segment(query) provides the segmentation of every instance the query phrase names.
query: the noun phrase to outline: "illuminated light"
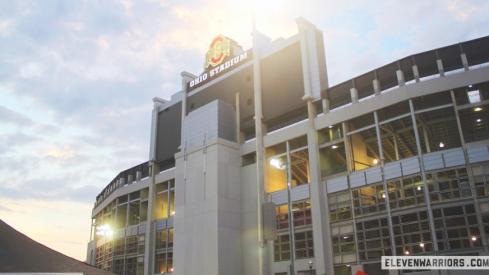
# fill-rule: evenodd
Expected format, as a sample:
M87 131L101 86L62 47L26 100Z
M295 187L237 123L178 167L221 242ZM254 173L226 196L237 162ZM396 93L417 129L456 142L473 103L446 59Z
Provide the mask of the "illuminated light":
M376 159L374 159L373 162L374 164L378 164L378 160Z
M339 146L336 145L332 145L332 149L335 149Z
M169 270L172 272L175 270L172 268Z
M477 118L477 122L481 123L479 122L483 121L479 118L478 120Z
M479 111L483 110L479 107L475 108L475 111Z
M382 197L383 198L385 199L386 198L386 194L383 194Z
M474 236L470 239L473 241L477 241L477 237Z
M96 228L96 232L95 234L99 236L112 236L113 232L110 227L110 225L106 224L105 225L97 226Z
M440 142L439 147L442 148L445 146L443 142Z
M345 236L344 235L343 239L347 239L349 237Z
M346 265L347 268L348 266L348 268L352 266L350 265Z
M472 88L474 86L471 84L467 87Z
M175 213L175 211L172 211L171 214L174 215Z
M425 246L423 242L422 244L421 242L420 247L424 247Z
M419 186L417 188L418 191L422 190L422 188L423 187Z
M410 253L411 252L407 251L406 250L405 255L409 255Z
M332 129L334 127L331 125L327 128Z
M284 165L282 163L280 159L271 159L269 163L271 163L269 164L277 168L278 169L284 169Z

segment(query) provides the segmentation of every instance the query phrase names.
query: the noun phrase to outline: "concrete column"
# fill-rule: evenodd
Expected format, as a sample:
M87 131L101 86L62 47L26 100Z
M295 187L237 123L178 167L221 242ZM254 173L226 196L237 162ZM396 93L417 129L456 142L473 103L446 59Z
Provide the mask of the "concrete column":
M269 273L268 263L267 259L266 242L264 238L263 225L262 206L265 201L265 192L264 188L265 180L264 176L265 154L265 149L263 143L262 102L261 79L261 72L260 59L261 53L259 45L263 42L263 35L257 31L254 23L252 35L253 39L253 65L254 93L255 129L256 167L257 203L257 241L256 245L257 251L257 257L258 267L257 274L261 275L265 275Z
M156 150L157 138L157 134L158 116L160 109L167 101L157 97L156 96L153 100L152 122L151 131L150 145L149 160L156 160Z
M405 85L405 81L404 74L402 70L397 70L396 73L399 87L401 87Z
M311 209L316 209L319 211L313 211L313 221L321 221L319 222L313 222L313 237L315 257L313 261L315 266L316 274L334 274L334 268L333 253L331 245L331 238L329 214L326 186L322 181L317 133L314 129L309 129L308 134L307 132L310 170L310 195Z
M479 229L481 236L482 243L484 248L484 254L481 253L480 255L488 254L488 244L485 231L484 229L480 207L479 200L477 195L473 194L474 205L476 205L475 209L476 213L477 220L479 225ZM454 91L452 90L450 91L454 108L457 125L460 138L464 154L465 162L468 164L470 163L467 151L467 147L465 141L462 129L459 113L458 113L456 101ZM473 178L469 178L469 182L472 192L475 192L475 184ZM472 175L472 168L470 165L467 165L467 172Z
M150 165L151 169L150 171L151 183L149 186L148 199L148 210L146 224L145 246L144 265L144 274L153 274L154 259L155 249L154 245L155 235L155 225L154 227L155 214L156 188L155 189L156 180L155 178L158 173L159 168L155 161L151 161Z
M395 243L392 221L392 216L390 206L390 199L388 195L388 190L387 182L384 175L382 175L383 183L383 185L386 195L385 201L387 213L389 229L389 231L391 238L390 237L391 251L393 256L396 256ZM384 173L385 167L385 159L383 153L382 143L381 138L381 134L378 117L377 111L374 111L374 117L377 139L377 140L379 147L379 152L381 164L382 174Z
M188 92L187 87L187 83L194 79L198 77L186 71L184 71L181 73L182 81L182 122L183 124L183 120L187 114L187 94Z
M303 79L304 85L304 95L301 100L307 101L309 122L310 128L314 128L314 122L315 112L314 107L312 103L313 98L312 94L311 71L309 59L308 44L308 36L310 32L311 27L309 22L301 18L297 20L299 28L300 42L301 53L302 59Z
M426 205L428 215L430 224L430 231L432 239L434 252L438 256L438 243L436 235L434 223L432 210L427 181L424 165L423 156L417 125L413 103L411 99L409 101L411 117L413 125L419 160L421 173L423 182L423 188Z
M352 103L358 103L358 92L356 88L351 88L350 91L351 95Z
M241 144L245 142L241 138L240 123L241 119L240 114L240 97L239 93L236 93L235 99L236 109L236 137L237 143Z
M267 124L262 122L261 127L262 125L261 129L262 129L263 136L266 136L268 131L268 129Z
M417 65L413 65L415 66L412 66L413 72L415 78L415 82L417 83L420 82L420 78L418 69Z
M441 77L445 76L444 71L443 64L441 59L438 59L437 61L437 65L439 72L439 73Z
M328 99L323 99L322 101L323 113L326 114L330 112L330 104Z
M468 61L465 53L464 53L460 55L462 56L461 57L463 65L465 71L468 71L469 69L468 65Z
M380 94L381 90L380 81L379 81L376 79L373 80L373 85L375 96L381 95Z

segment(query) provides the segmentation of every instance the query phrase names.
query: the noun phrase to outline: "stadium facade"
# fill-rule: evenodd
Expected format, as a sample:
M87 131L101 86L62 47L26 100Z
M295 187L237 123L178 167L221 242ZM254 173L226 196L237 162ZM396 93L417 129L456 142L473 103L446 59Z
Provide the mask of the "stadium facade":
M182 72L182 89L168 100L154 99L149 161L121 172L97 197L92 214L92 237L87 249L87 263L118 274L291 274L354 274L359 270L369 274L390 274L380 269L380 257L386 255L487 255L489 222L489 36L408 56L332 87L328 83L322 32L304 18L297 21L299 32L292 37L273 41L255 30L252 34L254 48L245 51L237 42L221 35L213 39L205 59L204 71L199 75ZM452 270L433 274L462 274ZM415 274L431 274L429 270Z

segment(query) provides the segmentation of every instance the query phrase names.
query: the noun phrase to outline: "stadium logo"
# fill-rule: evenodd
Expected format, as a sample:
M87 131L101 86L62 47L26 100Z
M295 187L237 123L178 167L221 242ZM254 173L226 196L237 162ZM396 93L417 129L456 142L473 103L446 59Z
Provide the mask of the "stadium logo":
M215 37L212 42L210 46L210 48L206 55L205 64L205 68L208 68L210 64L214 67L215 67L222 63L223 59L224 61L225 56L230 56L230 40L223 36L224 35L220 35L216 37Z

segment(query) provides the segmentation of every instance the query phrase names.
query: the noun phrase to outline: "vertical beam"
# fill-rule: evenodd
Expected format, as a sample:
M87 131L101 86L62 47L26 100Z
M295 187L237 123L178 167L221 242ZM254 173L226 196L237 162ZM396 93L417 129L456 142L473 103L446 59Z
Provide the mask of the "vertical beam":
M149 159L150 161L155 160L156 160L157 140L157 136L158 116L160 108L161 107L168 101L166 101L158 97L154 97L153 100L152 122L151 131L150 146ZM129 185L132 182L128 182Z
M419 70L418 69L417 65L413 65L412 68L415 79L415 81L416 83L420 82Z
M475 207L477 222L478 220L478 225L481 236L483 246L485 252L488 252L488 244L484 228L482 224L483 224L482 218L480 210L480 205L477 196L474 182L473 177L469 177L469 182ZM455 97L453 89L450 91L453 105L457 123L458 129L463 150L468 174L473 175L468 156L467 149L463 133Z
M309 123L310 128L314 129L314 119L316 114L315 108L312 102L313 98L312 94L311 71L309 59L308 44L308 32L310 32L310 28L303 19L298 19L297 22L299 27L300 43L301 52L302 60L303 80L304 84L304 95L301 99L307 102Z
M330 109L330 104L328 99L324 99L322 100L323 114L325 114L329 113Z
M238 144L244 143L243 142L241 139L240 122L241 121L240 114L240 97L239 92L237 92L235 97L236 111L236 140Z
M158 174L159 168L154 159L151 163L150 178L151 176L151 184L149 185L148 196L148 210L146 224L145 246L144 265L144 274L153 274L153 272L155 250L154 244L155 240L155 230L156 232L155 223L155 212L156 190L155 186L156 182L155 176ZM130 208L128 202L128 209Z
M441 59L438 59L437 61L437 65L440 76L443 77L445 76L444 71L444 69L443 64Z
M356 88L351 88L350 91L351 95L351 99L353 104L358 103L358 92Z
M462 61L464 69L464 71L468 71L469 70L468 61L465 53L462 53L461 56Z
M310 190L310 200L312 212L312 220L314 221L312 225L313 232L314 256L314 263L316 271L316 274L334 274L334 265L332 248L331 243L331 234L329 212L329 206L328 206L326 185L322 182L318 140L317 132L313 129L309 129L307 133L309 158L310 182L309 186Z
M261 80L260 51L258 46L260 34L256 29L254 17L254 12L253 15L253 30L252 34L253 40L253 66L254 88L255 134L256 156L257 160L256 161L257 177L256 181L257 187L257 230L258 268L258 275L264 275L268 274L268 270L265 241L263 231L263 225L262 206L264 202L265 191L264 190L264 169L265 161L264 157L263 132L263 128L262 121L263 117L262 112L262 101Z
M185 71L184 70L181 74L182 80L182 122L183 124L183 120L187 114L187 96L188 92L187 87L188 82L189 82L193 79L197 78L197 76Z
M430 231L433 243L433 247L434 249L435 255L438 255L438 244L435 230L432 210L427 181L426 174L424 166L423 157L417 125L413 103L412 99L410 99L409 102L411 115L416 142L417 147L421 173L423 182L423 188L428 215L430 224Z
M396 256L395 243L394 239L394 235L392 223L392 218L390 206L389 190L387 184L384 173L385 166L385 162L384 158L382 145L381 140L381 135L378 118L377 111L374 111L374 116L376 132L377 140L379 148L379 152L380 156L382 173L383 185L384 191L386 195L385 201L387 213L389 229L391 249L392 256Z
M394 145L395 153L396 160L399 160L399 153L397 139L397 134L393 132L393 141Z
M402 70L397 70L396 73L399 87L405 86L405 81L404 74Z
M426 148L426 152L429 153L431 152L430 147L428 136L427 126L423 124L422 126L423 128L423 132L425 143Z

